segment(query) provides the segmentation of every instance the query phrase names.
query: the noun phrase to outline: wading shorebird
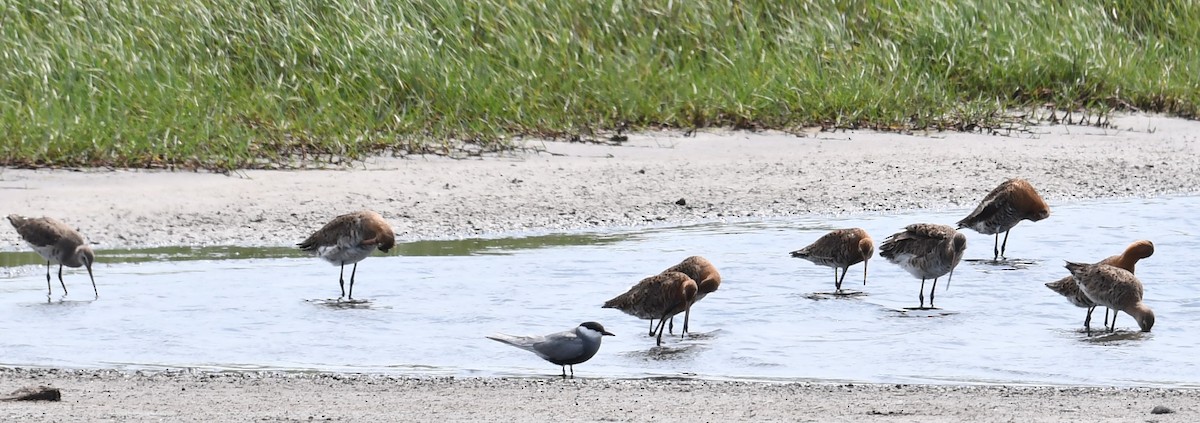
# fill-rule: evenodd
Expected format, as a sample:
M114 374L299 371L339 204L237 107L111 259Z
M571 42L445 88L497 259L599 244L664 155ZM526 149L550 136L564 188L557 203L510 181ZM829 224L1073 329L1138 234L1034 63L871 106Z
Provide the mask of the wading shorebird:
M957 223L958 228L968 228L985 235L995 235L993 261L1004 257L1009 231L1022 220L1039 221L1049 217L1050 213L1049 207L1029 182L1018 177L1007 180L991 191L981 202L974 211ZM999 233L1004 233L1004 241L1000 244Z
M85 242L81 234L64 223L51 217L31 218L11 214L6 217L18 233L39 255L47 261L47 273L46 273L48 296L52 295L50 268L51 263L59 263L58 278L66 296L68 292L62 277L62 266L66 266L74 268L84 266L87 270L92 283L96 298L98 298L98 291L95 284L92 268L94 261L94 252Z
M720 274L712 263L702 256L691 256L686 258L679 263L663 271L662 273L671 272L679 272L685 274L698 284L698 292L692 304L698 302L709 294L718 290L722 281ZM674 316L683 310L677 310L671 316L668 325L668 333L673 333L673 324ZM682 333L686 333L689 329L686 321ZM651 321L651 326L653 329L653 321Z
M919 294L920 308L924 310L924 285L926 279L934 279L930 294L930 308L934 308L934 301L937 279L948 274L952 278L953 270L961 260L966 247L966 236L949 226L937 224L911 224L906 227L904 231L891 235L880 246L880 256L898 265L915 277L922 280L921 290ZM948 278L947 288L950 282Z
M835 272L834 282L836 291L842 292L842 283L849 267L860 262L864 264L864 285L866 285L867 277L867 262L873 256L874 250L873 241L864 229L858 228L832 230L808 246L790 253L792 257L805 259L817 265L832 267ZM839 279L838 268L843 270Z
M624 293L604 303L603 308L614 308L641 319L650 319L652 323L650 335L654 337L657 332L657 345L661 345L662 335L666 321L672 316L681 311L685 313L684 327L686 328L690 313L690 307L695 301L698 295L698 284L684 273L671 271L645 278ZM660 319L657 329L653 325L653 319ZM687 334L685 330L681 337Z
M1086 332L1090 335L1090 322L1092 314L1097 305L1088 298L1079 287L1073 276L1067 276L1057 281L1044 284L1049 288L1065 297L1073 304L1079 307L1088 308L1084 323ZM1135 274L1136 263L1140 260L1151 256L1154 252L1154 244L1147 240L1139 240L1130 244L1122 254L1111 256L1098 263L1118 267ZM1108 310L1106 310L1105 319L1105 328L1109 328L1108 319Z
M487 338L532 352L547 361L563 367L563 379L567 377L567 366L570 366L570 377L574 377L573 366L587 361L595 355L600 347L603 336L616 336L605 330L602 325L596 322L584 322L574 329L542 336L519 336L500 334L489 336Z
M340 265L339 282L341 292L340 301L343 297L353 300L352 295L357 263L369 256L375 248L386 253L394 246L394 233L386 221L377 213L367 210L337 216L298 245L302 251L310 252L334 265ZM344 264L353 264L349 294L348 296L344 281Z
M1093 303L1105 306L1117 312L1124 311L1136 320L1142 332L1150 332L1155 320L1154 312L1142 302L1143 296L1143 286L1133 273L1117 267L1105 264L1089 264L1077 263L1068 261L1065 267L1069 270L1082 291ZM1116 314L1115 312L1110 332L1115 331L1115 322Z

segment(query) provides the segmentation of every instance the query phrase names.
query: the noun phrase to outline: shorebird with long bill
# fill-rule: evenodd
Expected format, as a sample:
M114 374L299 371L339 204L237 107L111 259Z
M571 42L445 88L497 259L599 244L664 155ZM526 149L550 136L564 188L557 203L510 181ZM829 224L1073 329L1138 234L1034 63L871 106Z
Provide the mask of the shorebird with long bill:
M1083 293L1073 276L1068 276L1054 282L1046 283L1047 287L1065 297L1073 304L1082 308L1087 308L1084 324L1086 333L1091 335L1090 324L1092 314L1097 305ZM1140 240L1132 243L1126 248L1122 254L1111 256L1098 263L1118 267L1135 274L1135 268L1138 261L1154 254L1154 244L1147 240ZM1105 321L1105 328L1109 327L1108 319L1109 309L1106 308Z
M368 257L375 248L385 253L395 246L394 234L389 224L376 212L365 210L338 216L297 245L303 251L310 252L332 264L340 266L339 279L342 294L338 299L346 298L353 301L353 288L357 263ZM347 293L344 280L344 268L345 264L353 264L349 292Z
M661 345L665 323L672 316L680 312L685 312L684 326L686 329L691 307L698 293L698 287L694 280L680 272L666 272L661 274L645 278L637 283L626 292L605 302L602 308L614 308L638 318L651 320L651 336L657 335L657 345ZM653 324L653 319L660 319L656 329ZM686 336L686 330L681 336Z
M804 248L790 252L792 257L804 259L818 265L832 267L835 272L834 282L836 292L842 292L842 283L849 267L860 262L864 264L864 274L863 281L865 286L867 282L867 264L874 252L874 242L864 229L858 228L849 228L831 231ZM842 271L840 279L838 275L839 267Z
M86 268L92 283L96 299L98 295L92 268L95 258L93 250L87 244L80 233L59 220L49 217L32 218L11 214L6 217L18 233L47 263L47 271L46 275L48 296L52 295L52 289L50 271L50 264L58 264L58 279L63 289L64 297L68 293L62 275L62 266L76 268L82 266Z
M930 308L934 308L934 301L937 279L948 274L952 278L953 270L960 262L966 247L966 237L951 226L936 224L910 224L902 231L888 237L880 246L880 256L897 265L923 281L919 295L920 309L924 309L924 287L926 279L933 279L933 286L930 291ZM947 286L951 283L948 278Z
M992 190L968 216L957 222L958 228L968 228L985 235L995 235L993 261L1004 257L1008 237L1011 229L1023 220L1040 221L1050 216L1050 208L1030 183L1024 179L1014 178L1007 180ZM999 239L999 233L1004 233L1003 244Z

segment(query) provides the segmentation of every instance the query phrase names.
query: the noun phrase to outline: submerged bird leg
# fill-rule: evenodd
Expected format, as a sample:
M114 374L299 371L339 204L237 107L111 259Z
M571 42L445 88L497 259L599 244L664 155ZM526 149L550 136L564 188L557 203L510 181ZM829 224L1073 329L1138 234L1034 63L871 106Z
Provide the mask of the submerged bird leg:
M1086 333L1090 336L1091 335L1090 328L1090 321L1094 310L1097 306L1091 306L1093 307L1088 307L1087 311L1087 315L1086 315L1084 324ZM1106 313L1106 323L1107 321L1107 311Z
M357 263L355 263L352 268L352 273L350 281L350 285L348 298L349 300L353 300L353 296L352 295L355 276L357 265Z
M1004 255L1006 248L1007 241L1010 231L1010 230L1005 232L1005 236L1002 245L1001 243L1000 253L1000 257L1007 259Z
M936 288L936 286L938 278L935 278L932 285L930 293L930 309L935 308L934 303L934 299Z
M920 308L924 308L924 296L923 294L925 282L926 278L922 278L922 282L921 287L919 292Z
M58 278L62 287L64 292L64 296L68 295L67 289L65 286L65 282L63 281L62 272L63 266L60 262L60 264L58 272Z
M52 294L51 278L50 271L50 266L51 262L47 261L46 266L46 270L47 270L46 274L48 294L47 294L49 298Z
M344 284L344 262L342 262L339 272L339 286L341 290L341 294L338 299L339 300L345 297L346 294Z

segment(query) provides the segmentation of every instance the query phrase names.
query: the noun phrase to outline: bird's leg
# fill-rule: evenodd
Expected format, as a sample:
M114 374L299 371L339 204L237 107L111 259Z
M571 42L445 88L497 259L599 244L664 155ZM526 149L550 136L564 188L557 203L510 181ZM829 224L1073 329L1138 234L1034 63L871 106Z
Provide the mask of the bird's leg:
M1115 318L1116 318L1119 311L1114 311L1113 314L1111 324L1111 328L1110 326L1109 331L1110 333L1115 332Z
M842 270L842 272L841 277L837 280L836 287L837 291L841 292L842 288L841 287L847 272L848 272L848 267L847 267ZM835 272L835 278L837 274L837 269L836 267L834 268Z
M341 265L339 272L339 286L341 290L341 295L338 299L339 301L346 296L344 284L344 261Z
M931 309L935 308L934 304L934 300L936 288L936 285L938 278L935 278L932 285L930 293L930 307Z
M65 286L65 282L63 281L62 272L63 266L60 262L60 264L58 272L58 278L63 289L64 293L64 297L68 294L67 290Z
M840 292L841 290L841 285L842 281L839 279L838 274L838 267L833 267L834 272L835 276L834 278L835 286L835 292Z
M50 266L51 262L47 261L46 266L46 270L47 270L46 274L47 284L48 294L47 292L48 298L52 296L51 276L50 273Z
M925 282L925 278L922 278L922 282L919 294L920 306L920 308L924 308L924 298L923 293Z
M1005 232L1005 236L1002 244L1000 250L1000 257L1006 259L1006 257L1004 256L1006 248L1007 241L1010 231L1010 230Z
M1109 312L1111 309L1110 310L1107 306L1105 312L1105 319L1104 323L1106 329L1110 327L1109 322ZM1115 326L1115 325L1116 324L1112 325ZM1115 321L1115 316L1114 319Z
M681 340L685 338L687 331L688 323L690 315L690 310L691 300L685 306L685 316L683 329L681 332Z
M656 319L650 319L649 336L654 336L655 334L655 329L654 320Z
M572 380L574 378L573 369L573 365L569 365L570 369L570 376Z
M660 322L656 331L657 333L657 345L661 347L662 333L663 329L665 328L665 324L668 319L665 315L660 319Z
M997 232L994 237L994 255L993 262L997 262L998 261L1000 256L999 241L999 235Z
M1092 315L1092 313L1097 306L1089 307L1087 313L1084 324L1085 326L1085 330L1088 336L1091 336L1090 329L1090 322ZM1106 313L1106 322L1107 320L1107 311Z
M566 366L564 365L562 365L562 377L564 380L567 379L567 375Z
M670 318L668 326L668 333L673 334L673 323L674 317L673 314Z
M348 298L349 300L353 300L352 294L355 276L357 265L357 263L355 263L352 268L352 273L350 283L349 293Z

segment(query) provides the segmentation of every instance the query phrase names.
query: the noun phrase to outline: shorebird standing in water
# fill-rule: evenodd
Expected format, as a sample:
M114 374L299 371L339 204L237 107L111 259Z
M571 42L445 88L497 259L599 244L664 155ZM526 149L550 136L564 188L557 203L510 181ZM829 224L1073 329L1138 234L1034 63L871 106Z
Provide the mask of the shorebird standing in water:
M554 364L563 366L563 379L567 377L567 366L570 366L570 374L573 379L573 365L585 362L591 358L598 352L603 336L616 336L605 330L602 325L596 322L584 322L573 330L559 332L543 336L519 336L500 334L489 336L487 338L529 351Z
M720 274L712 263L702 256L691 256L686 258L679 263L663 271L662 273L671 272L679 272L684 274L697 283L698 291L695 298L692 303L698 302L708 294L718 290L722 281ZM673 333L673 325L674 315L679 313L682 310L677 310L671 316L668 325L668 333ZM689 329L685 318L685 323L683 328L681 334L685 334ZM653 319L650 326L653 327Z
M1077 263L1068 261L1065 267L1069 270L1082 291L1095 304L1105 306L1118 312L1123 311L1135 318L1142 332L1150 332L1155 320L1154 312L1142 302L1143 296L1143 286L1133 273L1117 267L1105 264L1089 264ZM1115 331L1115 313L1109 331Z
M1083 293L1073 276L1068 276L1054 282L1046 283L1047 287L1065 297L1073 304L1079 307L1088 308L1084 323L1086 332L1090 335L1090 322L1093 312L1097 305ZM1139 240L1130 244L1123 253L1106 258L1098 263L1114 266L1135 273L1135 266L1138 261L1151 256L1154 252L1154 244L1147 240ZM1105 327L1108 328L1108 310L1106 310L1105 321Z
M924 309L924 286L926 278L934 280L930 293L930 308L934 308L934 301L937 279L948 273L952 279L953 270L961 260L966 247L966 236L949 226L937 224L911 224L906 227L904 231L891 235L880 246L880 256L896 264L914 276L922 280L921 290L919 294L920 308ZM948 278L947 286L951 283Z
M47 261L47 271L46 275L48 292L48 296L52 295L50 271L50 264L55 263L59 264L58 278L66 296L67 292L62 276L62 266L75 268L83 266L88 270L96 298L98 298L98 291L95 284L92 268L94 261L94 254L92 250L85 242L81 234L64 223L51 217L31 218L11 214L6 217L18 233L37 253Z
M370 255L375 248L386 253L394 246L394 233L386 221L377 213L367 210L337 216L298 245L302 251L310 252L334 265L339 265L341 269L339 273L339 284L341 291L340 301L343 297L353 300L352 293L357 263ZM347 295L344 280L344 264L353 264L349 294Z
M685 313L684 327L686 328L690 313L690 307L697 297L698 287L695 281L683 273L671 271L645 278L626 292L606 302L601 308L614 308L638 318L651 320L651 337L657 332L657 345L661 345L662 335L667 319L681 311ZM658 327L654 328L653 319L660 319ZM681 337L686 335L685 330Z
M1016 178L1007 180L991 191L981 202L974 211L957 223L958 228L968 228L985 235L995 235L993 261L1004 257L1009 231L1022 220L1039 221L1049 217L1050 213L1049 207L1027 180ZM998 240L1001 232L1005 234L1003 244Z
M873 241L864 229L858 228L832 230L808 246L790 253L792 257L801 258L818 265L832 267L836 273L834 279L836 292L842 292L842 283L849 267L860 262L864 264L864 285L866 285L867 277L867 261L873 256L874 250ZM838 268L842 269L841 278L838 277Z

